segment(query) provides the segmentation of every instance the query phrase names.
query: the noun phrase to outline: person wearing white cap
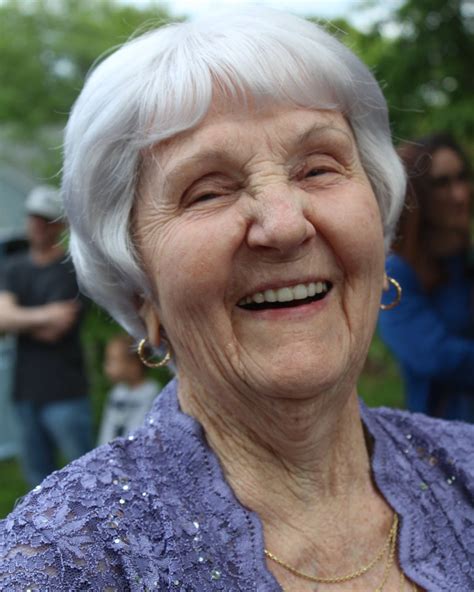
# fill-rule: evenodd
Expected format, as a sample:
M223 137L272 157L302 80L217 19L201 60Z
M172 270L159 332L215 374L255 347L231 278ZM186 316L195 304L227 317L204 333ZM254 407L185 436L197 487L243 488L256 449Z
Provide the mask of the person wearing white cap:
M25 201L29 250L9 258L0 273L0 332L17 334L17 350L13 394L15 406L18 415L23 467L26 479L31 486L35 486L54 470L57 449L69 460L82 455L92 447L91 420L86 379L79 333L81 310L75 273L71 261L66 259L61 237L65 227L60 196L56 188L43 184L32 190Z

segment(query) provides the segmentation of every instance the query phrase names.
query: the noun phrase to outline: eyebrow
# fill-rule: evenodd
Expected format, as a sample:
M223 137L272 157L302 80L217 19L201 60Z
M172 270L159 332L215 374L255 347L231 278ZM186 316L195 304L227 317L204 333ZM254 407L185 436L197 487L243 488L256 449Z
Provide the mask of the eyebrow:
M186 157L181 158L173 167L170 171L164 171L167 177L171 177L180 173L183 168L199 164L207 160L211 160L223 162L228 160L221 147L220 149L211 148L196 153ZM330 133L336 132L339 135L343 135L350 143L353 149L353 140L351 135L346 131L340 128L329 125L314 124L311 128L303 132L290 141L295 146L305 145L314 140L322 136L326 136Z

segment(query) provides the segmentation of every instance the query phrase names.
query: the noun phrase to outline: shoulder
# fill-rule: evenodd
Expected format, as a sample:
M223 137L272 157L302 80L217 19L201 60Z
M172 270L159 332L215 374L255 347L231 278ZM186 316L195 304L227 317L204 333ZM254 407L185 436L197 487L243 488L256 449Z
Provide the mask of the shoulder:
M474 425L458 421L451 421L430 417L421 413L413 413L403 410L382 407L365 411L383 430L387 437L398 443L410 444L413 440L419 443L423 442L426 448L432 450L444 451L447 458L455 459L457 463L474 473Z
M472 509L472 501L474 497L474 426L460 422L446 421L404 411L380 408L363 411L364 422L374 438L374 449L372 457L372 467L375 480L381 492L401 518L400 543L400 559L406 573L429 590L471 590L474 583L473 556L474 542L474 515Z
M122 562L127 555L137 549L141 536L144 544L143 530L150 521L153 512L153 535L157 543L161 538L159 512L154 513L150 505L151 498L159 498L163 480L159 475L166 474L153 435L143 430L141 434L119 439L95 450L50 476L24 498L4 521L0 521L0 589L17 590L35 583L35 589L125 589Z
M392 254L387 257L386 264L386 268L387 274L395 279L402 285L402 289L411 288L422 289L415 271L410 265L410 264L401 257L395 254Z

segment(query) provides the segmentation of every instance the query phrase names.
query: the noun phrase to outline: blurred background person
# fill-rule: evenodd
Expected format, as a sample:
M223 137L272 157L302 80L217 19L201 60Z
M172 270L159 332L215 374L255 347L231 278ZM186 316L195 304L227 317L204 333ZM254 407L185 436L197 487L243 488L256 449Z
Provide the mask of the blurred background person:
M399 305L389 314L380 314L379 327L381 336L399 361L405 383L408 409L440 417L474 422L474 368L471 362L474 351L474 287L470 236L472 189L468 159L461 148L449 134L439 133L400 146L399 153L405 165L409 178L407 204L398 229L398 239L387 262L387 274L395 278L403 287L403 297Z
M91 416L87 384L80 339L81 304L78 298L78 287L72 262L66 258L61 236L65 228L58 191L52 186L38 186L29 194L26 201L28 250L7 258L0 272L0 332L17 334L17 341L13 393L15 409L19 419L22 464L26 480L32 486L36 485L55 469L58 451L69 461L87 452L92 446Z
M104 410L98 438L98 445L106 444L117 437L126 435L140 426L160 389L159 385L153 380L147 378L145 374L145 368L137 354L135 342L130 336L122 334L113 337L107 344L105 356L104 371L109 380L115 385L109 394Z

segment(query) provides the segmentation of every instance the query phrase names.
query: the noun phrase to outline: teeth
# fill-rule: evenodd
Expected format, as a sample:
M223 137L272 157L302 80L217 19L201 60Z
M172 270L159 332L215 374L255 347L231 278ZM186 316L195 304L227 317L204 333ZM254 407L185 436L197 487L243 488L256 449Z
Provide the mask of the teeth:
M240 300L238 304L243 305L252 303L256 303L260 304L266 302L272 303L275 302L289 302L295 300L302 300L328 291L327 283L323 281L319 281L317 282L310 282L306 284L299 284L295 286L276 289L278 290L268 289L263 292L258 292L250 296L245 297Z
M272 289L267 289L269 290L265 290L264 295L265 301L268 302L272 303L277 301L277 297L276 292Z
M280 302L288 302L293 300L293 292L291 288L287 288L285 287L286 288L281 288L276 291L277 297L277 301Z
M308 297L308 291L305 285L304 284L300 284L296 286L293 289L294 298L298 300L304 299Z

